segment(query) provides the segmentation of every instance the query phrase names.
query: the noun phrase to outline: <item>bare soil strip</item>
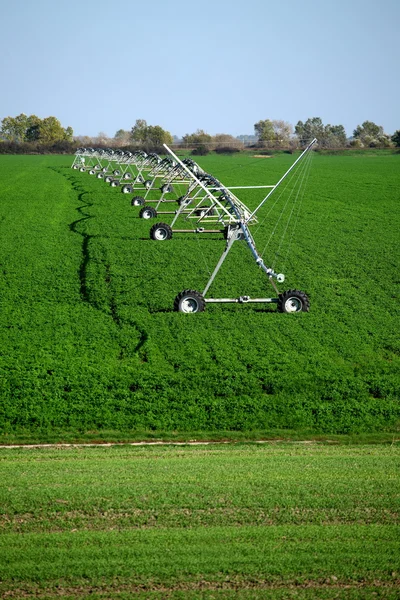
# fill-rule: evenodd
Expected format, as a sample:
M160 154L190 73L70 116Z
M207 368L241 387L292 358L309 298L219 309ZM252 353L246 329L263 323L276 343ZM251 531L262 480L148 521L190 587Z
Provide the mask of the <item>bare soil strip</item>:
M128 446L199 446L231 444L232 445L240 443L259 444L275 444L279 443L294 444L315 444L322 443L315 440L293 440L276 439L272 440L259 440L237 441L232 440L214 441L199 441L193 440L178 442L180 441L150 441L128 442L109 442L55 443L33 444L16 444L4 445L0 444L0 449L8 449L25 448L29 449L52 448L56 449L61 448L99 447ZM332 441L325 440L325 443L336 443Z
M47 587L40 587L36 585L3 589L2 598L19 598L32 597L33 593L35 598L51 598L50 594L57 598L65 596L76 598L93 594L105 595L107 598L107 594L153 592L168 593L182 591L220 591L261 590L293 590L297 589L332 590L361 590L383 588L390 590L398 588L400 580L396 579L391 582L379 580L354 582L344 581L337 581L335 577L320 581L307 580L303 581L279 582L248 580L243 580L227 577L226 581L208 581L203 579L199 581L190 581L171 583L170 585L151 582L147 584L142 583L113 583L98 586L92 585L63 586L62 583Z

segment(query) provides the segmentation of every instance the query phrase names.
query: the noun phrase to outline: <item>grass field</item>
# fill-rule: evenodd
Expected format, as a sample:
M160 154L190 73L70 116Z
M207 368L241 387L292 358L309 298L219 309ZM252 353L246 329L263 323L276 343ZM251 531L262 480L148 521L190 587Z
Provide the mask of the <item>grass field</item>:
M7 450L0 448L0 525L0 594L2 598L183 598L359 599L398 598L400 580L399 487L399 448L395 445L349 446L291 443L271 443L186 447L133 447Z
M387 438L398 432L400 373L399 299L400 155L315 156L295 235L288 255L271 246L264 257L287 275L283 289L298 288L310 294L311 310L309 314L281 315L272 307L212 305L202 314L184 315L171 311L175 295L184 288L202 289L225 244L218 236L202 239L182 235L163 243L149 241L149 221L140 220L128 197L93 177L70 169L71 157L0 156L0 222L2 241L0 252L0 442L76 439L124 439L177 436L205 437L271 435L278 430L314 434L387 433ZM294 159L284 154L256 160L246 155L201 157L198 162L227 185L274 183ZM238 244L215 282L215 296L272 293L244 247ZM255 240L262 247L275 225L273 215L265 221L254 229ZM260 198L246 193L243 200L254 207Z

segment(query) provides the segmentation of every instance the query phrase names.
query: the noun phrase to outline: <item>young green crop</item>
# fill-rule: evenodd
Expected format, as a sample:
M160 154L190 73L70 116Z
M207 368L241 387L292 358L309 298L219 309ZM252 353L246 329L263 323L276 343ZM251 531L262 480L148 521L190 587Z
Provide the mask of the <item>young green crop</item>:
M394 598L399 582L398 480L399 454L396 446L337 446L294 444L253 445L203 447L100 448L0 450L0 472L1 482L0 590L4 597L18 598L30 595L41 598L66 597L129 598L129 594L140 597L238 598Z

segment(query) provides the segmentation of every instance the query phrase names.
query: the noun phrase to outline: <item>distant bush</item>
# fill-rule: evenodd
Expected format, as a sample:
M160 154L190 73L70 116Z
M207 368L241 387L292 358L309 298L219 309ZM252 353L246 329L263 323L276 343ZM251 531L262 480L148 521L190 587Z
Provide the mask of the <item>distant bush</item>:
M210 150L209 149L206 145L200 144L200 145L193 149L191 153L192 155L203 156L209 154Z
M215 148L215 152L219 154L229 154L236 153L240 152L240 149L236 147L229 146L225 147L221 146L222 147L217 147Z

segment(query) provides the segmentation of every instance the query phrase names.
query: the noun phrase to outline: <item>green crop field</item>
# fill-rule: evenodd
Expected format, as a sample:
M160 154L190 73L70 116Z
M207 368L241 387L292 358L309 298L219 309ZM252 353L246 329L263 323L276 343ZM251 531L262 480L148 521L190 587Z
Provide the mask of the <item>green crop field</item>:
M399 449L397 445L361 445L357 446L293 443L270 443L188 447L151 447L0 449L0 596L4 598L77 599L148 599L225 598L297 600L355 600L398 599L400 580L399 487Z
M400 255L398 251L400 224L400 156L378 153L369 155L315 156L296 228L289 247L280 247L273 236L279 213L263 211L253 234L261 250L271 238L264 258L287 276L280 289L302 289L310 296L310 313L278 314L274 305L209 305L204 313L189 315L172 312L175 295L185 288L202 290L223 249L225 241L217 235L206 237L182 234L162 243L149 240L150 222L138 218L138 209L130 206L130 198L86 173L71 170L72 157L36 156L0 156L0 275L0 440L127 439L155 437L247 437L300 432L317 435L384 433L389 437L397 434L399 421L400 360L399 309ZM267 159L241 155L199 157L198 163L228 185L275 183L295 158L284 153ZM211 290L216 297L275 294L241 241L229 256ZM260 199L260 192L245 192L243 200L254 208Z

